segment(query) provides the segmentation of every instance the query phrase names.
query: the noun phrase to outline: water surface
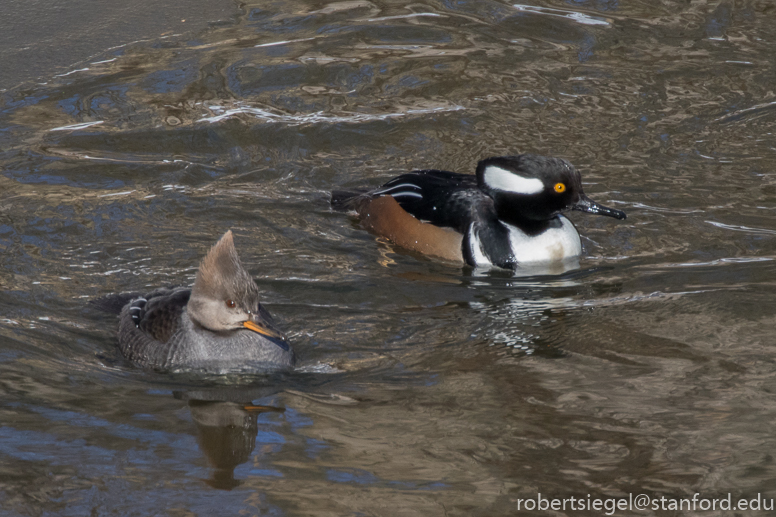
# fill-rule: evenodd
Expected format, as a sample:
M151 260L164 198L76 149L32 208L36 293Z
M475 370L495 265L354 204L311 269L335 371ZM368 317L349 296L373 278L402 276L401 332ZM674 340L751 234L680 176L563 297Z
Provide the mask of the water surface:
M7 515L514 515L517 499L528 497L626 497L629 493L671 497L776 496L774 462L776 249L773 62L776 14L767 2L635 2L554 0L525 5L502 2L267 2L245 4L234 22L109 50L65 74L51 74L45 84L25 84L0 93L0 504ZM471 173L480 158L521 152L550 154L568 159L579 168L589 197L629 213L626 222L573 212L585 249L579 268L560 275L517 276L501 271L474 271L440 264L391 248L327 205L332 187L374 186L405 170L432 167ZM87 309L85 301L108 293L192 282L199 259L231 227L239 253L301 358L300 370L284 376L204 379L144 372L123 361L115 348L115 319Z

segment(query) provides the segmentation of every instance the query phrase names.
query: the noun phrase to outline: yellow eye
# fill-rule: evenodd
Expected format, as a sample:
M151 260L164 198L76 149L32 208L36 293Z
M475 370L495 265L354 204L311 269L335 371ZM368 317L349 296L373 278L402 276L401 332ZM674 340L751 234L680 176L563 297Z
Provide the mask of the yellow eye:
M554 187L555 192L558 193L563 193L566 189L566 187L564 183L557 183Z

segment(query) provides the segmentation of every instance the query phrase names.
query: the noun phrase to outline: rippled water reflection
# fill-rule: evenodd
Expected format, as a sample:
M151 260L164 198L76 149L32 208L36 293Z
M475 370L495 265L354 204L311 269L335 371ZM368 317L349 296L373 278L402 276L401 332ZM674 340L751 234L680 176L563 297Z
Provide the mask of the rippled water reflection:
M42 85L24 85L0 94L0 458L0 504L9 515L163 514L382 515L513 515L519 497L647 494L668 497L737 495L774 497L774 306L776 281L773 63L776 15L768 2L622 2L600 0L514 4L494 2L283 2L247 4L238 21L199 33L117 48ZM328 192L338 186L374 185L406 169L433 167L470 172L481 157L528 151L565 157L581 169L589 196L629 213L625 222L573 213L586 249L579 268L561 275L517 277L507 273L463 270L395 251L328 207ZM122 361L115 348L115 320L85 308L85 301L107 293L165 284L191 284L199 258L228 227L234 229L239 253L301 357L300 370L286 377L205 379L144 373Z

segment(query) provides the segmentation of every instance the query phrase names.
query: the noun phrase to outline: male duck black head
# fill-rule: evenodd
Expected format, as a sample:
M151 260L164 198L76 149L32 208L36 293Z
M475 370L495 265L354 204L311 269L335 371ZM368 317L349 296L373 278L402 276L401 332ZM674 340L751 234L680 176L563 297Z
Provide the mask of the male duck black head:
M596 203L583 193L580 173L566 160L528 154L523 155L489 158L479 162L475 176L436 170L415 171L396 177L377 189L369 191L333 191L332 206L339 209L355 210L366 228L405 248L428 255L473 266L495 266L507 268L558 262L579 256L582 250L579 236L574 226L562 213L569 210L579 210L625 220L625 213Z
M132 293L116 295L112 301L98 303L104 308L119 301L127 302L121 310L118 337L119 348L124 356L140 366L165 371L179 371L198 370L216 373L265 371L289 368L294 365L295 356L282 333L276 328L270 315L260 304L258 288L241 263L234 247L232 234L229 230L202 260L192 289L182 287L160 288L146 294Z

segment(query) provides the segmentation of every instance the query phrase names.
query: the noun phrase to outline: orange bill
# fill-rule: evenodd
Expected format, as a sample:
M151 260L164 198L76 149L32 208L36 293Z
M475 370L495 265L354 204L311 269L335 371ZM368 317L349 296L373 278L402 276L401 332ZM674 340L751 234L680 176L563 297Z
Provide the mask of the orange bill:
M243 322L244 327L261 334L270 337L283 340L284 336L277 331L273 329L263 325L250 320Z

